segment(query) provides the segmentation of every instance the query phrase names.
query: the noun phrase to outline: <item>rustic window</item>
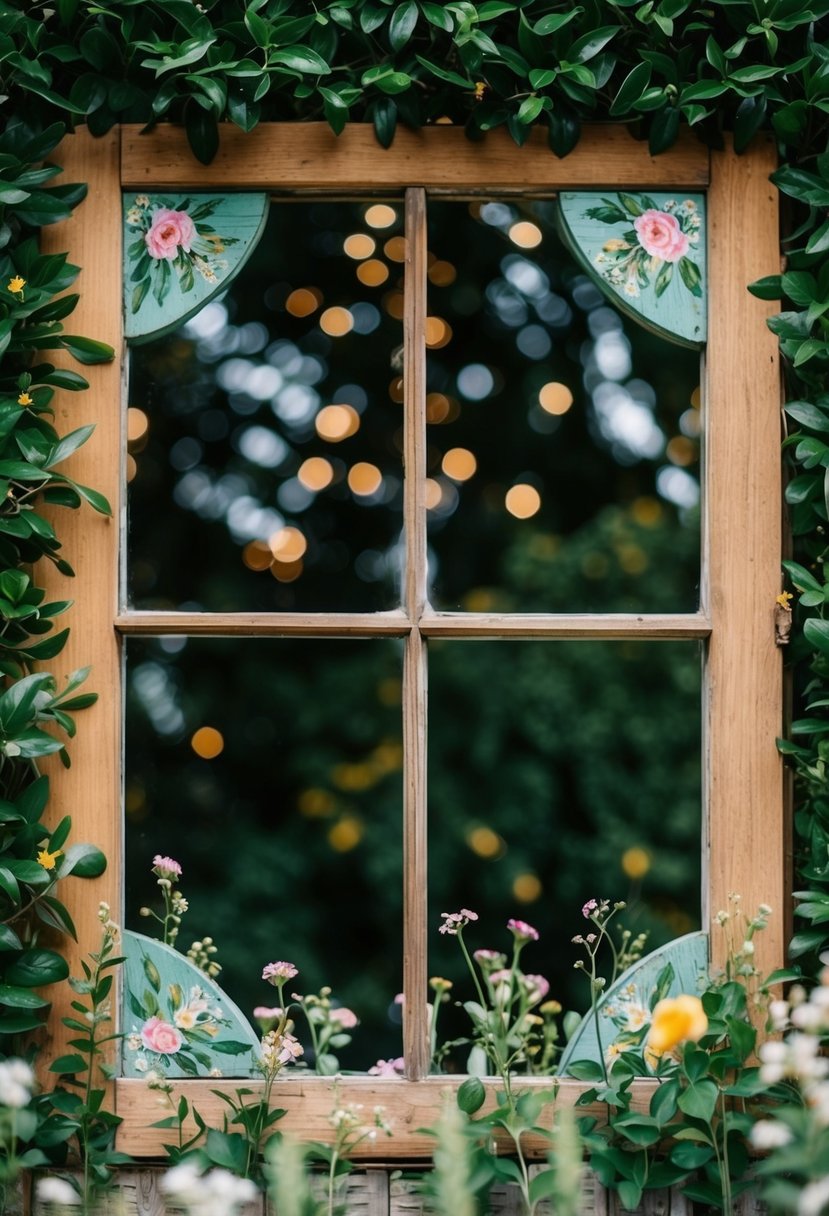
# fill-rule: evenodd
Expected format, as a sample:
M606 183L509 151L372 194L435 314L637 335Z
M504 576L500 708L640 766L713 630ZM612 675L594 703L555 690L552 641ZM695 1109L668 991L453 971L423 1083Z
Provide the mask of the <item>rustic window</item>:
M191 536L207 567L196 596L180 585L175 553L165 551L164 488L130 491L130 537L119 595L117 527L72 520L67 541L79 573L68 666L92 661L102 700L75 747L75 767L60 783L57 798L72 804L80 833L101 842L113 862L100 890L121 905L121 798L122 649L132 697L165 675L158 656L187 646L193 677L214 682L213 696L233 702L232 674L245 662L278 668L280 647L307 654L307 670L315 679L347 653L350 663L374 665L398 724L383 740L389 772L402 756L400 863L378 879L402 885L401 956L383 960L390 988L400 974L408 1015L402 1025L407 1076L382 1098L400 1115L395 1157L423 1153L413 1129L426 1123L446 1078L428 1080L427 963L435 928L427 923L427 852L452 848L438 821L427 826L427 646L435 697L428 713L432 736L453 713L467 713L470 736L476 732L475 708L463 699L463 666L480 662L507 689L517 672L529 689L578 648L595 647L608 669L624 665L619 656L703 648L702 716L702 928L735 888L749 904L783 905L782 783L775 748L782 688L773 625L780 547L776 351L763 326L764 306L746 295L745 284L767 272L776 243L776 210L767 178L772 159L766 146L741 159L687 142L656 160L623 132L596 130L563 162L532 140L521 150L498 138L471 146L459 131L440 126L413 137L402 131L389 153L374 147L370 133L350 128L339 140L311 125L226 138L215 164L203 169L185 157L180 132L163 128L146 137L129 128L97 142L78 134L66 140L66 161L92 184L90 201L54 236L84 268L84 326L94 336L116 342L122 288L113 253L121 243L121 194L207 199L225 191L275 192L270 228L287 236L301 230L314 206L338 209L343 217L382 205L396 217L381 241L399 240L385 260L360 257L364 285L396 262L404 279L399 308L386 309L371 340L372 360L396 386L350 458L351 496L331 523L333 552L359 496L398 495L404 559L396 570L387 562L400 529L378 512L377 536L361 566L295 578L304 540L274 516L285 535L267 557L273 576L256 570L264 555L252 534L239 561L244 520L239 517L233 555L240 575L229 598L211 600L210 565L226 562L227 531ZM491 560L478 525L487 508L483 488L464 497L464 509L440 516L440 502L468 482L474 441L459 442L431 467L427 431L452 404L432 376L447 367L471 404L489 395L487 358L475 348L475 304L455 315L434 306L442 272L427 261L431 223L437 263L441 230L462 248L464 224L481 223L481 207L490 207L491 226L525 224L512 244L532 273L534 232L551 228L550 209L585 190L664 200L706 194L709 334L699 403L705 418L698 579L657 582L626 610L610 595L550 603L524 578L517 593L474 598ZM130 394L133 449L127 455L128 426L116 417L119 373L102 371L93 385L99 427L82 476L123 505L134 460L140 469L142 426L154 395L151 345L135 347ZM124 1147L140 1155L158 1151L154 1102L139 1079L115 1082ZM508 515L521 519L544 509L548 488L522 476L524 465L506 451L496 477ZM286 1079L277 1089L298 1129L319 1136L330 1101L324 1084ZM698 355L655 344L649 372L693 389ZM279 484L283 515L328 476L333 464L315 450L316 463ZM568 412L567 385L553 377L538 386L538 440ZM168 395L159 416L182 473L191 459ZM155 287L135 264L127 333ZM529 365L548 332L530 318L516 327ZM360 426L360 397L344 393L330 428ZM452 529L467 530L468 568L448 562ZM127 720L127 809L147 782L137 769L130 793L131 739L140 741ZM266 435L248 434L241 456L267 467ZM784 931L780 916L765 943L768 966L780 961ZM141 807L127 833L127 881L134 884L132 851L141 833ZM221 494L222 486L178 478L179 495ZM460 365L443 337L453 325L467 336ZM572 718L586 715L598 688L579 689ZM203 443L222 442L220 417L203 420ZM83 940L94 935L93 913L76 910ZM190 322L192 337L209 339L203 312ZM354 1077L362 1101L383 1082ZM263 692L262 720L285 711ZM620 716L631 710L623 684L615 685ZM685 266L681 283L696 300L694 271ZM328 325L354 325L335 303ZM355 388L352 370L343 368L336 385ZM302 416L301 392L284 406ZM200 1092L199 1109L209 1116L211 1096ZM479 848L500 847L483 830ZM247 513L275 508L248 502ZM175 365L174 340L164 349Z

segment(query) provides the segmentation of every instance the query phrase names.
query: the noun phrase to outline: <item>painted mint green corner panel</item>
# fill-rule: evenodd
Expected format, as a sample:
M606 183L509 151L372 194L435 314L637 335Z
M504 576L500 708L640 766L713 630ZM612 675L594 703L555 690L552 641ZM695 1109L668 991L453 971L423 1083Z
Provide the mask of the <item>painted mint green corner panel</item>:
M241 1012L214 981L205 976L184 955L158 941L128 930L123 933L124 970L122 1027L127 1034L123 1042L123 1076L144 1077L150 1069L169 1077L222 1075L239 1078L257 1075L254 1062L258 1055L259 1038Z
M172 330L194 315L206 303L228 287L253 252L265 227L270 199L266 193L190 194L125 194L123 199L124 215L124 303L126 339L133 344L143 343Z
M586 1015L567 1044L559 1066L560 1075L565 1075L569 1065L578 1060L599 1061L620 1034L638 1029L649 1019L651 998L655 990L659 976L669 962L673 967L674 977L665 995L699 994L708 969L708 934L699 931L678 938L644 957L624 972L602 998L599 1005L601 1044L600 1050L593 1015Z
M695 194L564 192L559 196L557 214L560 231L566 243L606 296L646 328L678 344L696 349L705 345L707 329L706 219L704 196Z

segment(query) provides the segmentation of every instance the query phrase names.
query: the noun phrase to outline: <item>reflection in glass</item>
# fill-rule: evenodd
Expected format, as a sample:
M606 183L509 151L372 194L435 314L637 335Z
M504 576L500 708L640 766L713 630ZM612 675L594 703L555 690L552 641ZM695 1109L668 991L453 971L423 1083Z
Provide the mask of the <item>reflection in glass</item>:
M454 999L470 999L469 984L455 939L437 934L441 912L468 907L481 915L465 936L471 946L507 951L511 941L505 925L510 916L526 920L541 932L541 941L526 948L525 970L544 975L562 1006L584 1011L590 1000L582 974L572 969L578 953L570 938L586 931L580 909L590 897L628 901L622 922L635 933L649 931L648 950L699 926L701 801L700 778L700 648L697 643L629 642L430 642L429 819L430 973L455 981ZM450 1006L441 1014L451 1038L468 1030L463 1016Z
M175 333L131 350L128 429L129 526L128 591L132 607L186 607L208 610L368 610L393 607L399 600L402 509L402 292L404 247L402 204L273 203L265 233L252 258L229 289Z
M649 334L614 308L576 265L554 231L552 203L511 201L461 203L429 200L430 285L427 330L428 506L432 599L436 607L474 611L695 611L699 576L699 356Z
M292 960L301 972L291 990L307 994L331 984L335 998L357 1013L361 1024L341 1059L345 1067L367 1068L379 1056L400 1055L399 1009L393 1000L401 985L401 657L396 642L164 639L128 642L126 750L126 920L130 928L147 933L153 923L138 916L139 907L154 904L157 893L150 870L155 853L174 857L183 867L182 890L190 905L181 929L179 949L209 934L219 946L220 983L249 1018L255 1005L272 1005L273 991L260 980L263 965L278 958Z

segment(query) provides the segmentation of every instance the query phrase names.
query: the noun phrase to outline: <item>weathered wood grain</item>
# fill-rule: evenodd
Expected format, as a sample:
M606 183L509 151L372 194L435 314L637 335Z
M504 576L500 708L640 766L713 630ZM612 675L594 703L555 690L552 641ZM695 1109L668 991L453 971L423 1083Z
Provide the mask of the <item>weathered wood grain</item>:
M80 409L83 422L96 425L91 439L60 467L71 477L104 493L112 505L113 519L100 516L84 505L78 510L46 509L63 546L61 552L75 569L76 577L70 580L42 561L35 576L49 599L73 599L73 606L61 621L72 629L66 647L47 667L61 682L75 669L92 665L88 688L102 693L97 703L79 715L77 736L69 743L73 766L66 771L54 756L42 763L52 782L47 821L54 827L67 813L73 821L70 843L89 841L102 848L110 865L99 879L84 881L70 879L59 889L78 930L78 944L63 939L71 975L80 975L80 959L100 945L101 928L97 915L99 901L106 900L117 916L121 898L120 658L118 639L112 626L117 604L121 450L121 291L118 271L121 242L118 130L96 139L83 127L63 140L51 159L65 167L60 181L89 183L89 195L68 220L42 229L44 253L69 252L69 261L83 267L76 285L81 299L65 328L109 343L116 349L113 363L84 369L91 388L80 394L59 390L54 397L55 427L63 435L76 428ZM59 1023L73 994L67 989L61 1000L54 1001L50 1026L50 1042L38 1055L43 1063L67 1051L66 1042L74 1034ZM49 362L78 370L75 361L61 352L49 353Z
M482 142L469 142L462 128L438 124L415 132L399 128L390 150L380 149L370 124L349 124L338 138L325 123L264 123L248 134L229 124L221 126L219 153L209 166L200 165L191 154L182 128L163 123L144 135L140 126L123 126L122 184L128 188L164 187L352 191L400 190L409 186L463 193L530 192L610 186L677 189L705 186L709 179L709 151L689 132L683 132L668 155L652 157L645 142L635 141L623 126L601 125L586 127L576 148L563 160L551 154L544 130L531 129L526 145L519 150L505 130L491 131Z
M775 598L781 587L781 527L780 386L777 341L764 322L777 305L751 298L745 285L775 270L778 226L777 192L767 179L777 163L773 141L759 140L744 157L728 149L713 154L712 184L709 199L710 334L704 387L705 479L703 610L710 616L712 627L705 672L706 718L704 728L707 822L706 861L703 888L714 963L723 963L726 938L713 919L727 905L729 892L738 892L749 915L764 901L775 910L769 928L756 939L756 963L763 973L784 963L784 859L781 760L774 743L782 724L782 662L774 631Z

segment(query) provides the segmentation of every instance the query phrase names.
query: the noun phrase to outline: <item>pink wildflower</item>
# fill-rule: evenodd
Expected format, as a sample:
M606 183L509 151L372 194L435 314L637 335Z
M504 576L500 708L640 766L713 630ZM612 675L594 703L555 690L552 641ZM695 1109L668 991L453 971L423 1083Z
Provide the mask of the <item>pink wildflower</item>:
M439 931L442 934L457 935L459 931L466 927L468 923L478 920L478 914L466 908L462 908L458 913L442 913L441 915L445 923L440 926Z
M503 982L507 982L510 980L512 973L510 969L507 968L495 971L488 977L493 984L498 984Z
M345 1030L352 1029L357 1026L359 1021L356 1014L350 1009L346 1007L331 1008L330 1015L330 1020L336 1022Z
M281 1049L279 1052L279 1062L283 1064L291 1063L304 1054L304 1049L301 1043L291 1034L287 1033L282 1036Z
M262 978L276 986L281 982L292 979L298 975L298 970L292 963L284 961L276 961L266 965L263 970L262 974Z
M398 1077L402 1075L404 1070L404 1061L402 1056L388 1061L381 1059L374 1065L368 1069L368 1074L373 1076L388 1077Z
M510 919L507 923L507 927L513 934L517 942L538 941L540 936L537 930L526 922L518 919Z
M489 949L483 948L475 951L473 957L483 969L502 967L506 961L506 957L503 953Z
M582 914L585 918L589 919L592 913L598 909L598 904L597 899L593 898L588 900L582 908Z
M264 1032L271 1030L278 1024L283 1015L283 1010L278 1007L271 1007L259 1006L253 1009L253 1016L256 1021Z
M532 1005L544 999L549 992L550 988L549 983L544 976L533 974L525 974L522 978Z
M180 864L170 857L159 855L155 855L153 859L153 865L152 870L158 877L170 880L176 880L182 876L182 868Z

